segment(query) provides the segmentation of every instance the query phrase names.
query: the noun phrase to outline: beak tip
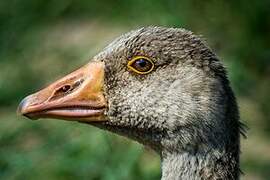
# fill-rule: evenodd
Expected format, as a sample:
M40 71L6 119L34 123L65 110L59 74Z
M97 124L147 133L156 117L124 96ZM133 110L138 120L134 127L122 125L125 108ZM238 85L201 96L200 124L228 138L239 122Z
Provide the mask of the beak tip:
M17 114L20 115L24 115L26 111L24 110L26 110L28 105L27 106L28 102L27 104L27 98L24 98L20 103L18 106L17 110Z
M28 113L29 103L29 98L27 97L23 99L19 104L17 108L17 115L19 116L23 116L29 119L34 120L36 119L32 117L27 114Z

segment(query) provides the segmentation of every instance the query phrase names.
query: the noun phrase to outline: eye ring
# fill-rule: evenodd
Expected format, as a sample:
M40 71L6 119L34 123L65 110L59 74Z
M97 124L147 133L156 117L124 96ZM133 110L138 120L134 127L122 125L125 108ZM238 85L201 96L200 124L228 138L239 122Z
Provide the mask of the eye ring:
M143 56L137 56L133 58L128 62L128 64L127 65L129 69L133 71L138 74L147 74L149 73L154 69L155 65L153 61L147 57Z

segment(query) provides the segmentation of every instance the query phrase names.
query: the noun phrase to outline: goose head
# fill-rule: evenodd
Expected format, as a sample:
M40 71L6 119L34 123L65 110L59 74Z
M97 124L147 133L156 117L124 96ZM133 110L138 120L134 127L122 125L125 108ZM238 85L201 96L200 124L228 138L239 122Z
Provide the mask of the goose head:
M215 151L217 155L223 151L233 151L234 155L238 153L238 115L236 103L228 82L225 70L216 56L204 43L201 39L189 31L177 28L148 27L132 31L119 37L93 58L88 64L55 82L42 90L27 97L21 103L18 109L19 113L32 119L45 118L53 118L86 123L128 137L152 148L160 154L180 153L185 152L193 153Z

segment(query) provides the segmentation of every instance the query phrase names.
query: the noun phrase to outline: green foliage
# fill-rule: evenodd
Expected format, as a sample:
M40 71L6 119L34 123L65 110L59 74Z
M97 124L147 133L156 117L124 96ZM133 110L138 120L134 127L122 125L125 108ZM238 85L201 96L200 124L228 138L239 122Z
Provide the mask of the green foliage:
M270 157L263 161L257 160L254 155L270 148L269 144L264 141L259 143L253 137L270 137L270 95L270 50L270 15L269 11L270 1L266 0L254 1L228 1L170 0L166 1L160 0L129 0L125 1L115 0L92 1L88 0L13 0L7 1L1 0L0 5L0 118L0 179L103 179L107 180L122 179L160 179L158 156L152 156L152 152L144 151L142 147L113 135L108 135L98 129L75 123L48 121L30 122L15 116L15 107L21 98L42 87L50 81L85 63L87 59L96 53L107 43L115 37L131 29L143 26L154 25L177 27L184 27L202 35L227 66L229 76L240 103L241 117L250 126L251 138L247 142L253 143L253 147L244 142L243 167L247 174L251 174L262 179L270 176L266 169L269 165Z

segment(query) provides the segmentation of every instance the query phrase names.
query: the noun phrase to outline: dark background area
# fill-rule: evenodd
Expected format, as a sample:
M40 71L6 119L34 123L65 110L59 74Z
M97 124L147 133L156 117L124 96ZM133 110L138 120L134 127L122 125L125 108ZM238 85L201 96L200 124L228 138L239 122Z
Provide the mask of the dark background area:
M105 0L101 1L81 0L1 0L0 5L0 179L100 179L105 180L134 179L160 179L160 167L159 157L149 150L136 143L121 137L82 124L51 120L29 121L16 115L16 106L23 97L43 87L50 82L87 63L89 59L101 50L107 44L116 37L132 29L152 25L175 27L183 27L203 36L227 67L232 85L238 99L242 121L249 126L248 138L242 140L241 168L244 173L243 179L250 179L254 180L269 179L270 175L270 102L270 4L270 0L250 1L240 0L236 1L226 0L215 1L183 0L150 0L146 1L140 0L113 1Z

